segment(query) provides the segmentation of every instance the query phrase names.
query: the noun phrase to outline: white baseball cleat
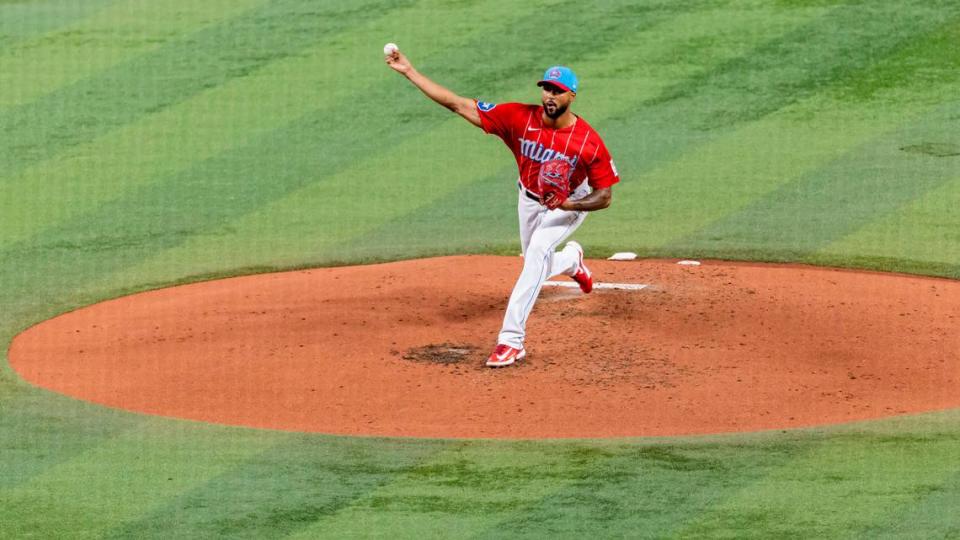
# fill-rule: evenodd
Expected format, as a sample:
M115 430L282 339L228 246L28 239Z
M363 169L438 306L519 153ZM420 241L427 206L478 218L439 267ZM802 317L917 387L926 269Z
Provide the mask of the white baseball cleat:
M574 241L569 241L565 247L571 247L576 250L578 257L578 265L575 274L571 277L577 282L584 293L591 293L593 286L592 274L584 263L584 253L580 244Z
M510 365L521 359L525 356L525 351L522 346L518 349L504 344L498 344L487 360L486 365L490 367L502 367Z

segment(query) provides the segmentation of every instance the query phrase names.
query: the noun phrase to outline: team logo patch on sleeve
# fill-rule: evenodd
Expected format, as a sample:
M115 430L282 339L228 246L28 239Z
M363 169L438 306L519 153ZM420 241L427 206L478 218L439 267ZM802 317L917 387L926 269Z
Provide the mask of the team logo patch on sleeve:
M488 112L496 107L495 103L480 101L478 101L477 106L479 110L484 112Z

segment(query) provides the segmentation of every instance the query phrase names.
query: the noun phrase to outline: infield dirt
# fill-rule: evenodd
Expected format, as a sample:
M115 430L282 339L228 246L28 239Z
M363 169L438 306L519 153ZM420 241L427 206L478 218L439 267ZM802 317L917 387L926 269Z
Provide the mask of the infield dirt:
M495 343L507 297L523 262L517 257L460 256L241 277L151 291L90 306L36 325L13 340L9 356L12 367L30 383L86 401L150 414L253 427L338 434L429 437L560 438L677 435L793 428L960 407L960 281L791 266L706 262L700 267L682 267L671 261L588 261L598 281L651 284L642 291L544 289L528 325L527 358L506 369L485 368L483 359Z

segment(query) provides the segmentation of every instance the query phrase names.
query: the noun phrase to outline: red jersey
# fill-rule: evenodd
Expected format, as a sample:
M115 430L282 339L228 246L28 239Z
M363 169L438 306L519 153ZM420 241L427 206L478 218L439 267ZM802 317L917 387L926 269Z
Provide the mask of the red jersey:
M578 116L574 125L560 129L551 129L542 123L542 106L516 103L494 104L478 101L477 106L483 131L499 136L514 153L518 165L520 182L530 192L539 195L538 177L542 163L551 160L566 159L573 168L570 181L571 191L580 186L585 179L593 189L607 188L618 182L619 178L615 165L599 134L582 118Z

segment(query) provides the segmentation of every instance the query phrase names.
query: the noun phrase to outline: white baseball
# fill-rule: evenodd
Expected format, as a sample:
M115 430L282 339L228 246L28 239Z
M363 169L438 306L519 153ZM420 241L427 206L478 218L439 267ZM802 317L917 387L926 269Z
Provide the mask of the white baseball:
M387 56L391 55L395 52L398 51L398 47L396 44L392 43L388 43L383 47L384 55Z

